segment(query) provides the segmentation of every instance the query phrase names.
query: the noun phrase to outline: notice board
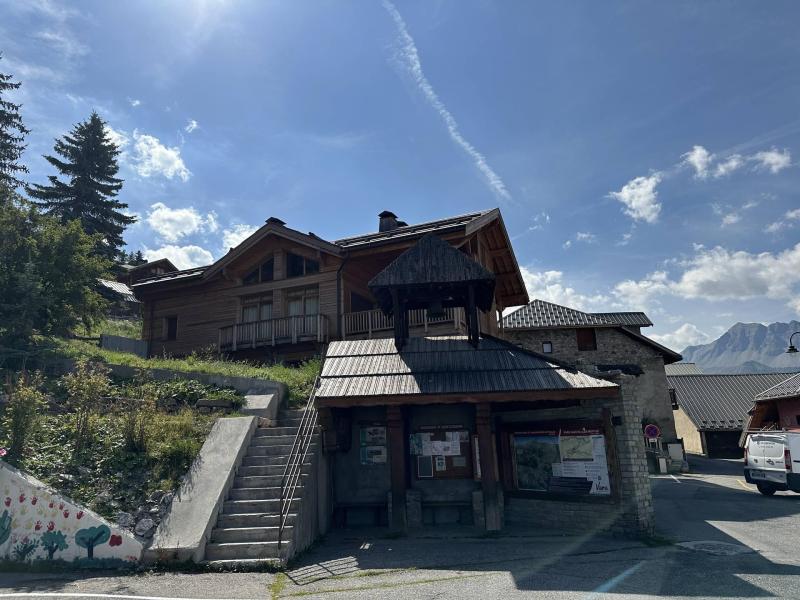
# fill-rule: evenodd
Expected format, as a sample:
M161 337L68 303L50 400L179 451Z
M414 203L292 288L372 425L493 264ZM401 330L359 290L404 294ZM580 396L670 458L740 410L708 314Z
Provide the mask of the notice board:
M471 436L468 429L460 425L439 425L435 426L422 426L414 433L409 436L409 448L417 479L448 479L471 478L473 473L471 443Z

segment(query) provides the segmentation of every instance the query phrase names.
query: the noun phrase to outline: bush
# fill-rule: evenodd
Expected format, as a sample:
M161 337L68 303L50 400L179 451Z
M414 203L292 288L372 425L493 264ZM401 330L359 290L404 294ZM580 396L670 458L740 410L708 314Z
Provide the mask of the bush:
M45 404L45 398L43 393L38 390L42 383L41 375L37 374L30 378L24 375L20 377L19 383L10 390L10 397L6 407L3 422L3 427L7 433L9 446L7 458L10 463L17 464L26 456L26 451L38 428L40 413L43 409Z
M85 361L79 361L74 371L62 377L62 383L67 392L68 404L73 413L74 436L73 459L77 458L90 443L94 441L94 433L92 425L92 417L99 412L104 396L107 396L111 388L111 382L108 376L108 369L100 364L91 364Z

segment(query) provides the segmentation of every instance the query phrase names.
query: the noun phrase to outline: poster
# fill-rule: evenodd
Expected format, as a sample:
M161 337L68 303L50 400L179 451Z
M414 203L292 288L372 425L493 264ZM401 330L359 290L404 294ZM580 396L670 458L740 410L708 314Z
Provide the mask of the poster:
M445 471L446 469L446 460L444 456L436 456L434 457L435 463L435 470L438 471Z
M361 452L361 465L384 464L387 462L387 453L386 446L362 446L360 450Z
M606 457L605 438L598 430L567 430L524 432L514 434L512 439L517 481L517 485L521 490L543 491L573 495L610 495L610 481Z
M362 426L360 430L360 443L362 446L371 445L386 445L386 426L371 425L369 426Z
M433 461L431 456L417 456L417 472L419 478L433 478Z

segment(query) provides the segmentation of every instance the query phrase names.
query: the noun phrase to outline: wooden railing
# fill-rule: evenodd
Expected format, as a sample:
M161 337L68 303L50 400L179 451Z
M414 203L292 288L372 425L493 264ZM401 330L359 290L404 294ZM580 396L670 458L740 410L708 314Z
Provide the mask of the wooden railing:
M391 319L383 314L379 308L373 310L345 313L342 320L342 339L350 335L362 335L366 333L370 338L374 333L393 329L393 324ZM417 309L409 311L409 327L421 327L427 333L429 326L452 323L454 330L463 330L465 326L464 310L457 306L456 308L446 308L444 316L436 318L429 318L426 309Z
M220 350L236 350L308 341L327 342L329 337L329 329L327 317L323 315L310 315L306 316L294 316L236 324L219 329L218 346Z

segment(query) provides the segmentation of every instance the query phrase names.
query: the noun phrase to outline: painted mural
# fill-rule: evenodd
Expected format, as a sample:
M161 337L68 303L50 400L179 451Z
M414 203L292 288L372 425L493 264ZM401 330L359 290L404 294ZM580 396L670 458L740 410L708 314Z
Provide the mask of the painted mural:
M76 504L34 478L14 468L0 460L0 559L18 562L58 561L81 567L119 567L140 561L143 545L129 533L104 520L98 515Z

